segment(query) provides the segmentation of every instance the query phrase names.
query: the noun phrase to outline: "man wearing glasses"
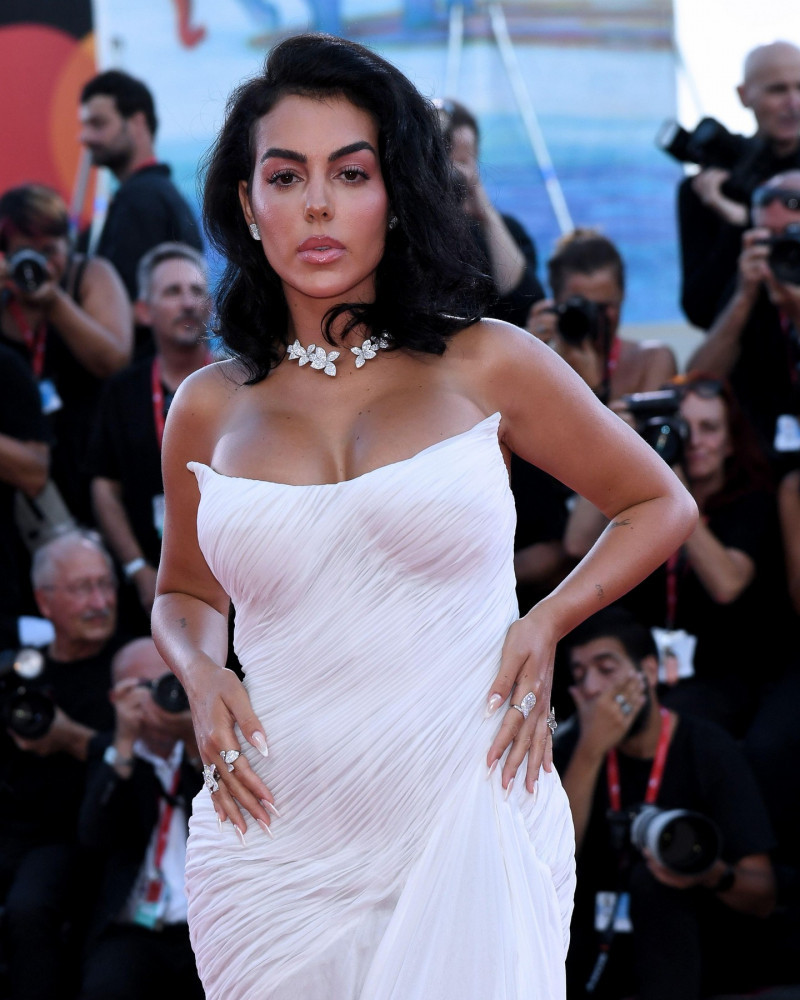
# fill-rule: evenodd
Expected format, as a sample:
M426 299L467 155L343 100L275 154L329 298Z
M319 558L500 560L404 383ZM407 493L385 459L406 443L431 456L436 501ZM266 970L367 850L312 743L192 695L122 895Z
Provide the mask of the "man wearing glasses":
M730 381L740 401L759 432L779 474L800 464L800 168L772 177L754 192L751 206L752 226L743 233L734 292L702 343L688 362L688 366Z
M11 995L20 1000L66 996L70 972L63 962L63 952L78 956L85 909L92 901L92 873L77 846L77 818L83 795L87 759L103 749L99 734L114 730L113 710L108 698L111 658L120 645L116 635L117 584L111 559L94 533L77 529L48 542L34 553L31 578L41 614L52 623L56 637L43 653L43 671L33 680L18 679L54 709L49 713L4 712L4 724L0 733L0 783L3 789L3 808L0 812L0 900L5 901L4 948L8 956ZM2 699L4 710L11 704L7 690Z

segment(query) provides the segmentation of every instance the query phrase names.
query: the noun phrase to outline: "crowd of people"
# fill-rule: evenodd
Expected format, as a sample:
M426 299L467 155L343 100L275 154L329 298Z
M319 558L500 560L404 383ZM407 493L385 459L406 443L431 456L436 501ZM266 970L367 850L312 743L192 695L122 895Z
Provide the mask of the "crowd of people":
M567 962L567 997L655 1000L738 994L800 984L800 785L797 774L800 654L794 645L800 612L800 48L780 41L749 53L738 93L755 118L746 172L700 163L675 192L683 274L676 298L705 339L684 365L667 344L624 337L625 260L607 234L582 227L562 237L540 271L534 235L493 205L480 179L478 118L453 97L434 101L476 261L488 280L488 315L512 323L559 355L607 409L636 430L676 473L701 515L685 543L643 581L566 635L558 644L552 694L553 757L569 800L575 832L577 887ZM167 413L179 387L215 361L212 299L201 226L155 155L156 110L145 83L111 70L86 83L80 102L81 139L96 166L111 170L117 187L97 244L72 239L68 209L59 193L35 181L0 195L0 612L3 812L0 818L0 996L23 1000L203 997L189 938L184 872L191 801L203 786L203 759L183 690L149 636L166 518L161 453ZM511 453L508 473L517 515L514 568L520 615L562 584L605 534L608 513L531 462ZM254 254L262 238L256 210L243 202ZM267 833L278 808L265 791L259 824ZM228 614L228 665L241 674L232 646L234 608ZM242 321L247 308L229 298L222 313ZM183 405L184 436L198 431Z

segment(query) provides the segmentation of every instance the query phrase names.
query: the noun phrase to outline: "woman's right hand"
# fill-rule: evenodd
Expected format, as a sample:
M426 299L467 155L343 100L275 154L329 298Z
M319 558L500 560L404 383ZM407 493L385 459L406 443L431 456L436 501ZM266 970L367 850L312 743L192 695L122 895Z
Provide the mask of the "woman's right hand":
M272 836L270 825L272 817L279 815L272 793L255 773L243 753L235 762L231 771L221 755L221 751L242 750L235 728L237 724L244 738L264 756L268 757L268 749L263 727L255 714L244 686L233 671L217 665L208 657L203 664L197 663L192 671L193 681L187 689L198 748L204 765L213 765L218 773L218 789L211 793L212 804L221 823L230 819L243 841L247 825L241 810L249 812L264 832Z

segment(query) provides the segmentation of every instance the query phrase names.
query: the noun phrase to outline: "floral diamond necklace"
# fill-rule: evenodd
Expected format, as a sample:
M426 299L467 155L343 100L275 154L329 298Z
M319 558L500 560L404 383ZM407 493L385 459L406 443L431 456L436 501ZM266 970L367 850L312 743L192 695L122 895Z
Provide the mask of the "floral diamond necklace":
M332 377L336 375L336 360L341 356L339 351L326 352L324 348L311 344L305 349L296 338L293 344L288 347L287 354L289 360L297 360L301 368L308 363L312 369L319 370ZM355 355L355 368L361 368L367 361L376 357L378 351L388 349L392 344L392 339L388 332L365 339L360 347L351 347L350 351Z

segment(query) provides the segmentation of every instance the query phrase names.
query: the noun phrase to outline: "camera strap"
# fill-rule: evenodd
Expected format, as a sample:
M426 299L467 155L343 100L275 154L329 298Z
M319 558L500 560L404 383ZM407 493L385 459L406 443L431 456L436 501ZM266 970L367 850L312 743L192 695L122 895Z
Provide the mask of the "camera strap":
M657 747L646 789L644 800L644 804L655 804L663 777L670 740L669 712L666 708L660 707L660 729ZM612 748L609 752L606 759L606 769L609 799L611 807L616 813L622 810L619 764L616 748Z
M15 298L11 298L6 305L20 332L31 357L31 363L36 380L41 379L44 370L45 350L47 334L47 325L42 319L35 329L31 327L20 304Z

